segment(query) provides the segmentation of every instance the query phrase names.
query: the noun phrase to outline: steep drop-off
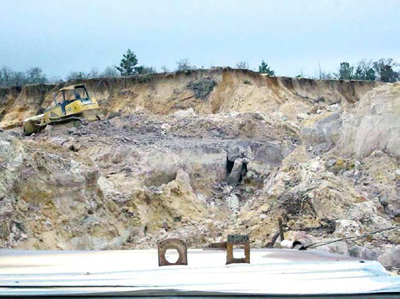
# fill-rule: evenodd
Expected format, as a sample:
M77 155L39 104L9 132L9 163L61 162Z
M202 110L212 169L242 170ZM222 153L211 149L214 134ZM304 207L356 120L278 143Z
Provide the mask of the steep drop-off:
M156 114L168 114L178 110L192 108L200 114L218 113L231 111L244 112L263 112L268 114L280 111L282 115L294 121L299 113L307 113L317 104L353 103L358 101L366 92L380 84L376 82L356 81L316 80L301 78L269 77L251 71L216 68L209 70L202 70L128 77L107 79L94 79L68 82L60 85L27 85L21 88L0 89L0 128L10 128L20 125L23 119L35 115L40 108L45 108L52 104L52 93L69 84L85 83L91 95L97 99L106 113L117 112L130 113L142 108Z

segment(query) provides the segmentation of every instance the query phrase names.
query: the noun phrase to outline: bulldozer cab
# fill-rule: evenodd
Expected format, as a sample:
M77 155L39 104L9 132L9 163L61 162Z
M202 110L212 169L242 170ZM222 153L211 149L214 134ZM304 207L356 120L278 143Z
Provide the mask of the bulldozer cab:
M23 123L23 131L25 135L28 135L39 132L49 124L53 125L66 123L69 122L79 122L83 119L90 121L101 119L103 117L99 110L99 106L95 98L90 98L89 94L84 84L80 84L78 85L72 85L60 89L58 93L54 92L53 95L53 102L55 103L45 110L42 114L25 119Z
M86 88L85 85L81 84L79 85L73 85L60 89L60 91L62 94L61 102L57 102L54 98L55 105L60 105L64 116L66 113L66 109L65 107L71 103L78 100L82 102L82 104L86 105L88 104L92 104L92 102L90 98Z

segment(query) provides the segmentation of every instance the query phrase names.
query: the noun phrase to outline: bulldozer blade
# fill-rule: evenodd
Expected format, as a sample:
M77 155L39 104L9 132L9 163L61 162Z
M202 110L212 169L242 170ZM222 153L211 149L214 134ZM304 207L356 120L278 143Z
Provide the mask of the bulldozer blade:
M104 119L104 116L101 110L99 109L93 109L91 110L83 111L83 117L88 121L93 121L100 120Z

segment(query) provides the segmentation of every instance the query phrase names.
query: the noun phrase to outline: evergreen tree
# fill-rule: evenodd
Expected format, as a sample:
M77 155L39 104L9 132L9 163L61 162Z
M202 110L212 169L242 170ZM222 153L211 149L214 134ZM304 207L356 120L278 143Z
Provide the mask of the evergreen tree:
M354 74L353 78L357 80L365 80L365 77L366 75L364 71L360 65L358 65L356 70Z
M353 79L353 75L354 67L350 66L351 65L347 62L344 62L340 63L339 75L339 79L344 80L349 80Z
M376 75L374 69L373 70L372 60L368 61L364 59L359 62L358 62L356 70L354 74L353 78L359 80L366 80L373 81L376 79Z
M270 68L267 63L264 62L264 59L259 67L259 73L266 74L269 76L274 76L275 74L276 73L272 70Z
M135 54L129 49L128 49L126 54L124 54L122 60L121 58L120 66L115 68L120 72L121 76L127 76L135 74L136 70L135 71L135 66L138 64L138 60Z
M375 81L374 80L376 79L376 75L375 71L371 68L370 69L366 71L365 76L365 80Z

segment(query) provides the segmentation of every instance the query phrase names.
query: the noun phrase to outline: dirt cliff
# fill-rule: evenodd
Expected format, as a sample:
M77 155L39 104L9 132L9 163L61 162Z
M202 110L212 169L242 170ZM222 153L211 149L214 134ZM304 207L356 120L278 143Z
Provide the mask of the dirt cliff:
M288 238L308 244L319 240L358 235L374 230L398 225L400 218L400 168L398 151L400 83L390 84L355 81L325 81L296 78L268 77L249 71L216 68L216 69L113 79L94 79L85 81L90 93L98 99L107 116L105 120L84 124L78 128L65 125L56 127L48 126L43 133L23 138L17 125L24 118L47 106L52 101L52 94L60 85L28 86L0 91L1 128L11 128L0 133L0 246L9 248L77 249L140 248L154 247L158 240L168 237L184 238L191 247L201 247L210 242L222 242L228 233L248 233L253 247L271 246L276 241L278 217L283 217ZM355 241L334 243L324 249L369 259L381 259L386 267L398 268L393 256L400 241L398 231L389 231Z
M131 113L138 109L143 108L154 114L167 114L190 108L200 114L220 113L233 111L240 112L262 112L268 114L272 112L279 112L290 120L296 121L298 113L308 113L318 102L322 106L338 103L353 103L358 101L366 92L380 84L376 82L356 81L316 80L301 78L269 77L250 71L225 68L217 68L209 70L188 71L173 73L157 74L109 79L93 79L81 81L73 81L58 85L51 84L37 85L27 85L21 88L0 89L0 128L11 128L19 125L24 118L35 115L40 108L45 108L52 103L52 93L65 86L76 83L85 83L91 95L97 99L106 113L118 112Z

